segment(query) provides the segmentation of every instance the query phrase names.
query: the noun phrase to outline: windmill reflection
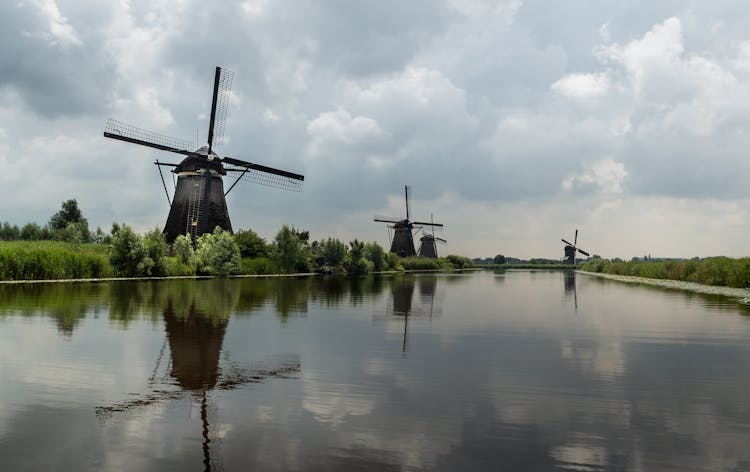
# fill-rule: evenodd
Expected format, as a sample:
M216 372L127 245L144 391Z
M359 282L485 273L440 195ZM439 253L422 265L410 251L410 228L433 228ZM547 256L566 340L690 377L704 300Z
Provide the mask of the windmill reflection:
M577 303L576 274L575 271L569 270L564 273L564 297L567 301L572 300L574 303L574 307L577 313L578 304Z
M211 414L216 408L209 409L208 392L215 389L225 390L237 388L245 384L258 383L272 377L287 378L300 372L300 360L298 354L275 359L260 365L251 366L230 362L221 358L223 342L231 310L219 310L219 314L211 316L197 306L198 301L195 296L189 298L169 296L163 311L165 340L147 384L147 391L135 398L95 409L96 415L105 419L117 417L158 405L171 400L182 400L199 401L202 427L202 444L204 471L221 469L220 461L211 457L211 444L217 435L211 433ZM169 350L168 372L160 377L158 375L167 345Z
M410 318L432 321L433 316L440 316L441 312L439 300L437 300L437 278L433 276L416 277L407 276L403 278L394 279L391 286L391 296L388 300L384 316L376 314L374 318L388 321L395 320L403 320L403 331L402 354L404 357L409 350L408 334ZM415 302L415 291L418 286L418 298Z

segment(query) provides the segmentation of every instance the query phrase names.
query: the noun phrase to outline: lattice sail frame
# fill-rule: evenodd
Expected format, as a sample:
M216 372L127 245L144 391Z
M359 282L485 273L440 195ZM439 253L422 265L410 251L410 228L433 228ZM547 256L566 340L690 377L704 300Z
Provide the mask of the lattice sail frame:
M303 190L304 181L284 176L274 174L250 168L225 168L228 176L236 178L240 180L274 188L299 192Z
M233 73L231 70L220 68L220 75L218 84L218 88L216 110L213 139L213 145L222 145L224 142L225 127L227 114L231 99L231 93L233 77Z
M108 134L145 142L176 150L185 151L186 154L192 152L198 147L195 143L185 140L171 137L150 131L109 118L106 123L104 133Z

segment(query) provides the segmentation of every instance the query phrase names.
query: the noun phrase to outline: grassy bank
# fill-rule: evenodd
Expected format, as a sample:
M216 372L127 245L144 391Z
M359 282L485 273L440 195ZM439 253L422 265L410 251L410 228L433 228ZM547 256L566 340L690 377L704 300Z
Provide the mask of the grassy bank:
M161 276L193 276L197 274L206 275L198 270L195 261L186 262L179 256L159 255L157 261L152 263L152 267L159 267L159 271L147 272L126 273L116 267L117 259L113 259L113 244L75 243L56 241L0 241L0 281L45 280L86 279L116 277ZM471 267L470 259L459 256L450 256L438 259L416 258L399 258L394 255L388 255L392 259L380 270L451 270ZM241 257L236 268L228 273L239 275L267 275L288 273L277 259L263 256L261 257ZM302 272L321 271L319 267L311 262L307 262L305 268L291 272ZM344 270L335 273L348 273ZM373 269L367 265L368 271Z
M690 282L709 285L739 288L750 288L750 258L742 258L736 259L724 257L713 257L699 260L638 261L626 262L622 261L616 262L604 259L600 259L583 263L580 270L589 272L629 276Z
M106 246L95 244L79 244L54 241L15 241L0 243L0 280L37 280L111 277L113 273L109 260Z

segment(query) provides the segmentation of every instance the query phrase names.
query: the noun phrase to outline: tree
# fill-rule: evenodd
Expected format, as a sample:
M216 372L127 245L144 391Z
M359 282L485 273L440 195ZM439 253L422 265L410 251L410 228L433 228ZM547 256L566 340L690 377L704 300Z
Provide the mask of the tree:
M229 233L216 226L213 233L206 233L199 237L197 241L196 258L198 265L198 269L202 272L213 275L224 276L239 272L241 259L239 247L233 236Z
M142 243L140 238L128 225L117 225L117 231L113 233L112 242L112 250L110 254L110 262L118 275L127 276L134 276L141 275L140 271L144 269L143 260L146 255L146 251Z
M273 257L278 263L281 269L285 272L308 272L310 269L310 260L311 256L310 249L306 242L309 237L309 232L299 232L285 225L280 229L276 236L273 252Z
M499 254L495 256L493 260L493 263L498 265L502 265L506 263L506 259L504 255L501 255Z
M185 234L180 234L175 240L173 244L173 248L181 263L193 266L195 263L195 253L191 237Z
M140 270L141 275L154 276L162 276L166 274L166 257L168 249L165 236L157 227L144 235L142 242L146 255L141 262L142 266Z
M364 248L364 252L365 258L373 263L373 270L377 271L381 271L385 269L387 263L384 249L376 242L366 243Z
M53 230L63 230L71 223L86 222L86 220L83 216L78 206L76 199L71 199L62 203L62 208L50 218L48 225Z
M356 240L350 242L350 249L349 253L350 259L348 270L351 274L364 274L372 271L373 263L364 258L364 243Z
M332 267L335 267L343 263L344 259L347 254L347 249L344 243L336 239L329 238L321 244L321 249L325 265Z
M239 247L242 258L247 258L268 257L270 250L269 246L264 239L259 236L252 230L239 230L233 235Z

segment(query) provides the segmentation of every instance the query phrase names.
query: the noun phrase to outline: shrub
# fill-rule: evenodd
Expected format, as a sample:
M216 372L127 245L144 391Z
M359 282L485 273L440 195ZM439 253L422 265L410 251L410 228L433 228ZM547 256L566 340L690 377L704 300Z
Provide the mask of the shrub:
M173 244L173 248L175 255L183 265L195 266L195 253L192 240L190 236L183 234L176 238Z
M159 229L155 228L144 235L142 242L146 255L142 263L145 269L141 273L142 275L153 276L161 276L166 275L166 263L165 259L167 254L168 248L165 236Z
M252 230L239 230L234 235L235 241L237 242L240 252L242 258L250 258L267 257L270 252L269 246L264 239L259 236Z
M324 264L331 267L335 267L343 263L347 253L347 248L344 243L336 239L329 238L321 243L321 249L324 260Z
M372 262L374 271L380 271L384 270L387 266L386 254L383 248L376 242L366 243L364 249L364 255L368 260Z
M272 260L266 257L252 258L254 259L243 258L241 259L239 272L242 274L251 275L265 275L278 273L278 265Z
M140 237L127 225L124 224L120 225L113 225L113 230L116 226L116 231L113 231L112 244L112 250L110 256L110 262L114 270L118 275L125 276L136 276L141 275L142 271L148 267L150 263L143 261L147 254Z
M287 273L294 272L310 272L310 260L312 256L307 241L310 233L304 232L299 232L285 225L276 235L274 247L272 252L274 261L275 260L282 271Z
M222 276L238 273L240 268L240 250L233 236L229 233L224 231L218 225L212 233L206 233L199 237L197 241L196 258L199 271L206 274Z

